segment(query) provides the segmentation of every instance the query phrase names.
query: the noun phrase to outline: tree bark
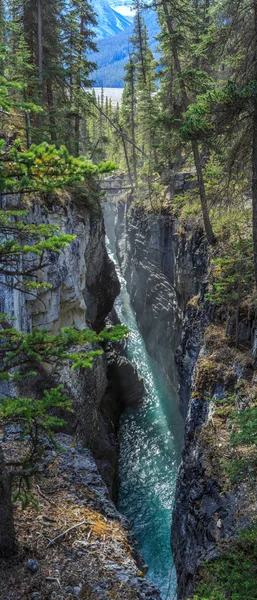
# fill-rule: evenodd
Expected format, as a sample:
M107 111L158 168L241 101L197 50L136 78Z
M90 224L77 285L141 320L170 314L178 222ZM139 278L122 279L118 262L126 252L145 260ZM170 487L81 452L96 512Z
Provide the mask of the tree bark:
M194 160L197 174L198 185L201 203L201 207L205 230L208 242L212 245L215 243L215 238L214 234L210 220L206 194L201 164L200 159L199 150L197 142L192 142L192 148L194 156Z
M142 26L141 19L141 11L140 4L141 3L137 2L136 11L136 17L138 29L139 48L140 56L140 60L142 69L143 79L144 83L146 83L146 79L145 64L143 54L143 48L142 31L141 24Z
M42 94L43 82L43 49L42 28L42 0L37 0L38 18L38 69L39 79L40 91Z
M134 67L133 63L130 59L131 81L131 138L133 143L132 146L132 155L133 173L134 181L137 186L137 161L135 145L135 108L136 110L135 103L135 88Z
M254 261L254 265L255 285L257 289L257 97L255 94L254 99L253 124L253 137L252 160L252 199L253 231L253 241ZM255 71L255 80L257 86L257 0L253 0L254 14L255 43L255 65L254 63Z
M80 20L80 41L78 57L78 61L79 67L77 75L77 80L76 84L77 92L77 97L79 98L80 91L81 87L81 65L80 67L82 60L82 48L84 32L84 17L85 16L81 15ZM75 116L75 122L74 126L75 130L75 155L79 157L80 143L80 121L79 106L77 106L77 113Z
M121 134L122 140L124 152L124 154L126 162L128 173L131 186L133 187L133 179L132 179L130 166L128 156L126 144L126 142L123 135L122 136L122 132Z
M3 0L0 0L0 42L3 46L4 45L5 39L5 30L4 11L4 7ZM4 62L2 58L0 61L0 75L3 76L4 74Z
M46 85L47 97L49 116L51 141L55 143L56 143L57 139L56 132L56 123L54 115L54 103L53 94L52 83L49 79Z
M0 446L0 555L5 556L13 554L15 550L15 535L14 528L12 504L11 499L11 488L10 479L4 460L3 452Z

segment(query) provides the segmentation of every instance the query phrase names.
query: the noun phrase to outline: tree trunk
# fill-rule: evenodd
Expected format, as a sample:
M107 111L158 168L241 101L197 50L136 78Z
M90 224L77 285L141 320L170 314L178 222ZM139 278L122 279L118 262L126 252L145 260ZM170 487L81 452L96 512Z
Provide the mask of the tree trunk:
M140 55L140 59L144 83L146 83L146 79L145 64L143 53L143 45L142 34L141 11L139 2L137 2L136 13L136 17L138 28L139 49Z
M54 101L53 96L52 81L48 80L46 85L47 97L48 109L49 113L50 131L51 141L55 143L56 143L57 139L56 132L56 123L54 115Z
M204 226L208 242L212 245L215 243L215 238L209 216L209 212L208 208L204 182L201 164L200 161L199 150L197 142L192 142L192 148L194 156L194 160L197 173L198 186L201 204L202 215L203 215Z
M126 164L128 172L130 182L131 186L132 188L133 186L133 180L132 178L130 166L128 156L126 144L126 142L122 133L121 129L120 128L122 141L124 151L125 161L126 159Z
M0 0L0 41L1 45L4 45L5 39L5 28L4 11L4 7L3 0ZM4 62L2 58L0 61L0 76L3 76L4 74Z
M74 132L74 136L75 152L75 156L79 157L80 141L80 117L78 113L75 115Z
M80 20L80 40L78 56L78 62L79 68L78 68L76 85L77 93L77 98L79 102L79 100L81 85L81 74L82 52L82 48L84 33L84 17L85 16L81 15ZM77 106L77 113L75 116L75 125L74 123L75 131L75 155L79 157L80 147L80 113L79 106Z
M12 506L11 497L11 488L10 479L5 465L3 453L0 447L0 555L5 556L13 554L15 550L15 536L14 527Z
M253 240L254 262L255 285L257 289L257 97L255 94L254 99L253 126L253 137L252 160L252 202L253 224ZM254 12L255 38L255 79L257 84L257 0L253 0Z
M135 146L135 89L134 68L134 67L131 61L131 63L131 138L133 143L132 148L132 156L133 172L133 176L135 185L137 185L137 160Z
M25 119L26 135L27 145L27 149L31 146L32 142L31 133L31 123L30 114L26 112L25 115Z
M39 81L40 91L42 94L43 82L43 49L42 28L42 0L37 0L38 18L38 67Z

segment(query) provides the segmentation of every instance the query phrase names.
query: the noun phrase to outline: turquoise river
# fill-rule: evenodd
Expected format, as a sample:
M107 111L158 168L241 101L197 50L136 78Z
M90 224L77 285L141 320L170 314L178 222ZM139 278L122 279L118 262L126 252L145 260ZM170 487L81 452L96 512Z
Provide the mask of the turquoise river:
M108 249L110 256L115 263L121 286L121 292L115 303L115 308L120 321L129 327L130 333L127 343L127 356L136 366L144 381L146 393L143 405L135 409L127 409L122 416L119 435L120 449L119 474L120 480L119 509L129 520L133 531L139 543L138 548L149 568L147 577L160 588L163 600L171 600L175 597L176 581L170 546L170 534L172 510L174 499L176 479L181 453L181 441L183 437L183 427L176 396L169 388L159 366L151 359L146 350L144 341L139 331L124 279L121 274L115 254Z

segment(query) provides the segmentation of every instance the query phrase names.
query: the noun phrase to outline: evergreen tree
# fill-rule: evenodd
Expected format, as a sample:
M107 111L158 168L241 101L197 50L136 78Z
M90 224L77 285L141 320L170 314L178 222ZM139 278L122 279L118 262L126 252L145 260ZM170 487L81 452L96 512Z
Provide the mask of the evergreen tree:
M130 155L129 164L132 163L133 179L135 184L137 184L137 162L138 162L135 144L136 144L137 113L136 81L136 65L135 60L131 55L129 62L125 67L124 88L122 99L121 118L122 116L122 126L132 140L132 144L129 149Z
M80 125L82 113L86 114L89 109L89 103L87 97L86 90L92 86L92 82L90 76L96 65L89 61L87 57L89 51L95 51L96 47L94 40L95 34L92 28L96 23L94 13L90 4L84 0L70 0L68 13L65 16L64 27L62 35L62 43L65 48L64 61L67 66L67 75L69 86L69 115L70 119L69 140L69 145L74 138L73 148L69 147L77 157L80 151Z
M166 0L161 0L165 20L168 33L169 34L175 72L177 76L181 99L181 108L184 113L187 109L190 102L187 85L191 87L194 82L195 76L199 74L190 66L189 73L182 68L180 52L181 46L186 46L187 42L187 37L179 28L178 32L175 25L176 19L180 20L180 8L177 3L174 6L173 3L168 4ZM215 242L215 238L210 220L208 204L202 167L200 157L199 146L196 140L192 140L191 144L197 176L199 192L205 230L208 241L211 245ZM199 17L191 11L189 6L191 21L191 27L196 21L195 17ZM186 8L185 18L188 18L188 12ZM188 82L188 74L192 80ZM183 7L181 7L181 13L184 13ZM198 10L198 2L196 7ZM198 90L193 90L194 93Z
M37 145L29 145L37 126L36 136L40 137L48 127L36 115L44 115L47 72L44 60L45 44L36 47L35 54L31 54L30 42L37 40L32 29L31 39L26 41L26 18L36 18L34 13L26 16L18 11L22 8L18 2L10 7L15 14L24 16L24 30L8 19L0 22L0 31L8 45L1 47L3 70L1 77L0 102L2 126L0 145L0 193L1 199L0 222L1 239L0 248L0 270L2 286L15 288L22 292L36 295L42 290L48 289L50 285L43 277L52 253L59 253L74 240L74 236L63 234L53 225L36 225L28 221L22 202L31 194L44 196L64 187L70 188L76 184L93 186L95 176L113 171L114 164L110 162L96 165L82 158L70 156L65 146L57 147L44 141ZM63 421L49 414L50 408L70 410L72 404L59 386L44 391L40 398L23 397L19 394L1 399L0 416L3 421L20 423L29 441L28 452L17 469L12 465L6 465L2 450L0 450L0 553L6 555L15 550L15 535L13 523L10 476L20 478L18 497L24 505L33 499L30 493L29 476L38 470L38 462L44 449L42 445L42 434L52 439L54 427L62 425ZM102 352L99 348L69 352L74 345L94 345L110 339L119 340L124 334L124 329L119 326L111 333L105 330L98 335L89 328L79 331L69 328L52 337L47 331L21 332L13 327L9 315L1 314L0 319L0 364L0 378L2 382L18 384L22 379L35 377L42 370L42 362L55 364L61 361L69 361L74 368L89 368L95 356ZM43 1L37 4L37 18L43 20L36 32L45 40L43 32L45 6ZM8 199L15 194L19 203L16 211L10 206ZM41 83L39 93L36 97L34 84L37 79ZM8 44L12 46L13 54L9 57ZM28 122L33 115L33 130ZM10 77L18 66L13 81ZM33 72L32 84L28 77ZM36 101L43 103L43 109ZM36 278L40 272L40 281Z

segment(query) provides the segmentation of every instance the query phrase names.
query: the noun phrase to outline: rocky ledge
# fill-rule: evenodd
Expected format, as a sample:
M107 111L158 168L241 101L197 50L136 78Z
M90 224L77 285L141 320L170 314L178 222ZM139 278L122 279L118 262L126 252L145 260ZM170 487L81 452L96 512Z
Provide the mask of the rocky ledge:
M20 600L122 600L160 600L159 591L143 577L146 569L142 559L135 549L135 541L131 538L127 521L119 514L109 496L107 488L103 481L91 452L80 444L75 445L72 436L59 433L55 441L62 450L48 447L45 458L40 470L40 478L34 480L32 489L40 510L30 507L24 512L17 506L15 510L15 518L19 541L18 554L10 560L2 561L0 571L1 585L0 600ZM16 428L8 428L1 436L5 453L11 458L19 456L20 449L19 432Z

